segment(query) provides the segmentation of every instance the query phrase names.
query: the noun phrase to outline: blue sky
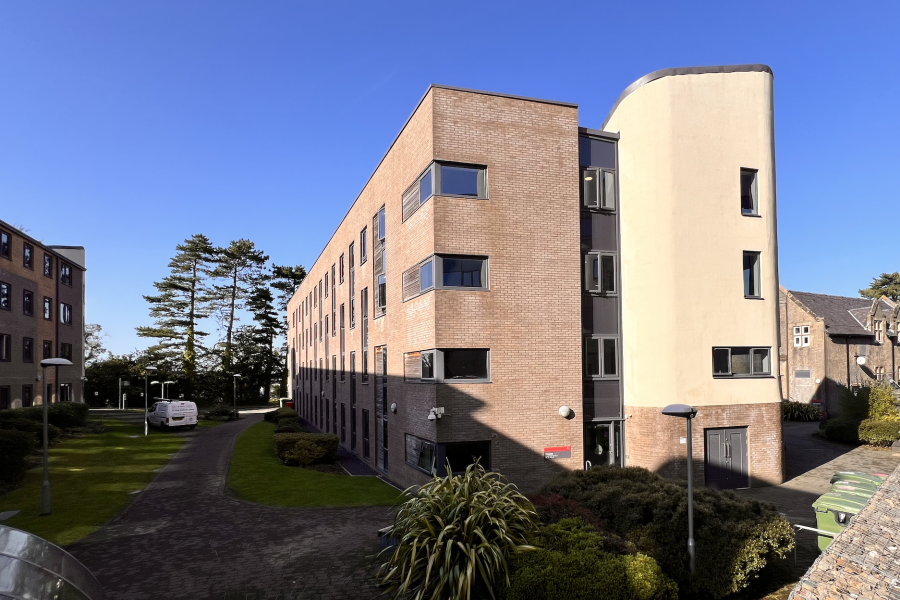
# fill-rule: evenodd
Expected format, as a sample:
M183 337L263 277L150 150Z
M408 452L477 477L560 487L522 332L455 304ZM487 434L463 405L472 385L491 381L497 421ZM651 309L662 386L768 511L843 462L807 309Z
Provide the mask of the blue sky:
M775 72L780 264L781 283L792 289L851 295L881 272L900 270L896 239L900 231L897 186L900 109L898 3L803 3L543 2L365 3L237 2L20 2L1 0L0 5L0 217L50 244L85 245L88 259L87 318L107 330L106 347L121 353L147 344L134 334L134 326L150 323L143 295L163 276L176 243L200 231L222 246L240 237L252 239L278 263L311 265L430 82L579 103L581 125L598 128L621 90L643 74L665 67L766 62Z

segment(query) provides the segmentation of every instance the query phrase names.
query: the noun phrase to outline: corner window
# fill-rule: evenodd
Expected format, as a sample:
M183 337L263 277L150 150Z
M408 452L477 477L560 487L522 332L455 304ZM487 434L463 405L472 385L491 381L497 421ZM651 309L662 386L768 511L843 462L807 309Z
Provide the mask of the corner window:
M52 256L46 253L44 254L43 269L43 273L45 277L52 278L53 274L53 267Z
M33 262L34 250L32 245L24 242L23 247L23 266L29 269L33 269Z
M489 349L454 349L442 351L443 365L443 381L472 381L477 380L486 381L489 377Z
M437 187L440 195L472 197L473 198L486 198L486 169L481 166L459 165L439 163L436 170L437 176Z
M402 194L402 220L405 221L417 211L419 207L427 201L433 194L433 177L432 172L433 166L429 166L427 170Z
M60 267L60 282L65 285L70 286L72 285L72 267L66 263L62 263Z
M421 294L434 288L434 269L433 258L430 258L425 261L409 269L403 273L402 280L404 301L411 299Z
M741 213L744 215L758 215L757 171L750 169L741 169L740 174L741 202Z
M431 382L435 381L435 350L424 350L404 354L404 380L408 382Z
M7 232L0 230L0 257L8 259L11 259L11 236Z
M736 347L719 347L713 349L713 377L733 377L766 376L771 374L770 359L770 348Z
M487 272L487 259L479 257L451 256L440 256L438 262L440 269L439 280L441 288L469 288L488 289Z
M72 325L72 306L65 303L60 303L60 323L67 325Z
M618 367L617 338L597 336L585 340L584 360L585 364L585 376L589 378L618 378Z
M746 251L743 254L743 270L744 296L748 298L758 298L761 296L760 275L760 252Z
M10 284L4 282L0 282L0 310L11 310L11 288Z
M803 326L797 326L793 327L793 343L794 347L810 347L810 326Z
M615 254L605 253L587 253L584 260L585 290L589 292L597 292L605 294L616 294L616 258Z
M582 175L583 179L582 183L583 203L586 208L612 210L616 210L616 176L615 171L592 167L583 169Z
M28 290L23 290L23 314L29 316L33 316L34 312L34 293Z
M406 463L414 467L427 473L431 474L435 466L436 447L434 443L409 434L405 434L406 440Z

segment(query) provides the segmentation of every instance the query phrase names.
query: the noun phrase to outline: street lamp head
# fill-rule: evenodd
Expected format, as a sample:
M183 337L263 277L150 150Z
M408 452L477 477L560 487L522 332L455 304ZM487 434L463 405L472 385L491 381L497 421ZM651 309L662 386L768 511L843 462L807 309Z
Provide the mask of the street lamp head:
M163 383L167 385L174 384L175 384L175 382L170 380L168 381L164 381Z
M662 409L662 415L693 419L697 413L697 409L685 404L671 404Z
M156 385L161 383L158 381L151 381L150 384L152 385Z
M242 378L242 375L240 374L234 374L234 378Z
M157 367L153 366L146 366L145 369L145 371L149 371L154 372L158 370Z
M40 363L42 367L57 366L70 366L74 363L66 359L60 358L50 358L48 359L43 359Z

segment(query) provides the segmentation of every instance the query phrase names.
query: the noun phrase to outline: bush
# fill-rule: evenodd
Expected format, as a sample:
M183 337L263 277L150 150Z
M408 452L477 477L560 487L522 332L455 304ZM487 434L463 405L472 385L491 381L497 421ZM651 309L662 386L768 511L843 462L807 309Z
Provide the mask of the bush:
M284 419L278 422L275 432L275 434L288 433L306 433L305 428L301 424L299 420L292 420Z
M572 517L544 528L537 541L544 549L515 556L510 561L511 566L510 587L502 595L508 600L676 600L678 596L678 585L664 574L654 559L642 554L618 556L607 551L604 537L582 519Z
M896 419L867 419L860 423L858 429L858 437L860 441L877 446L890 446L900 438L900 420Z
M854 419L841 417L828 420L825 426L824 432L826 439L839 442L848 443L859 443L859 432L860 422Z
M869 417L869 403L870 387L859 387L854 390L841 386L839 401L841 407L840 414L840 418L857 421L857 423Z
M401 506L387 534L398 542L381 552L390 554L387 561L380 566L377 579L399 598L412 593L418 598L444 598L454 600L493 595L491 590L509 586L508 561L513 554L535 549L527 541L538 532L536 520L537 516L531 503L499 474L487 472L479 463L467 467L465 474L433 479L419 488L414 497Z
M264 420L269 422L276 423L281 419L287 417L291 417L299 419L299 415L295 410L285 407L264 413Z
M274 438L277 456L286 464L293 466L305 466L320 463L335 463L337 459L339 440L337 436L333 434L292 433L275 433Z
M897 402L892 389L887 383L879 382L870 389L868 400L868 413L867 415L869 419L889 420L897 420L900 416L900 411L898 411Z
M38 445L43 443L43 423L27 419L19 418L17 419L6 419L0 420L0 429L13 430L21 431L30 433L36 437ZM48 423L48 437L51 441L57 438L61 432L60 428Z
M48 405L48 422L61 429L66 429L86 426L89 406L83 403L64 402ZM0 420L19 419L25 419L43 423L43 406L34 406L25 408L9 409L0 411Z
M3 458L0 462L0 483L16 483L23 477L26 469L26 457L33 452L36 446L36 439L33 433L9 429L0 429L0 454Z
M691 577L687 562L687 504L685 483L667 480L642 468L632 467L621 469L596 467L588 471L573 471L559 474L542 489L543 494L555 493L575 501L591 511L598 520L606 522L611 530L634 544L637 550L655 559L665 574L677 582L682 590L699 595L721 598L745 588L766 564L775 558L782 558L794 547L794 534L787 520L778 513L774 505L740 497L733 493L701 488L694 492L695 539L697 572Z
M783 419L787 421L814 421L819 419L821 412L818 404L812 404L788 400L782 402L782 409Z

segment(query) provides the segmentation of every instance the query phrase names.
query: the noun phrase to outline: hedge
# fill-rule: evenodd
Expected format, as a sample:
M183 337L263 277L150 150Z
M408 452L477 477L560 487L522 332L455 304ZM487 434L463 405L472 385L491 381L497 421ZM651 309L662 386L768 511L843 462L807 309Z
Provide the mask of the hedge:
M846 443L856 443L860 442L859 435L860 422L854 419L849 418L839 417L827 421L824 431L825 436L828 440Z
M283 418L292 418L299 419L298 413L293 409L285 407L264 413L264 420L270 422L276 423Z
M10 419L8 418L0 420L0 429L23 431L36 436L37 443L42 444L43 440L43 423L23 418ZM51 424L48 424L48 437L51 441L57 438L61 434L61 429Z
M295 466L305 466L320 463L333 463L337 461L339 439L337 435L331 434L291 433L275 433L274 440L277 455L285 464Z
M535 543L544 549L516 555L511 559L510 586L505 590L501 589L501 597L511 600L676 600L678 596L678 585L665 575L654 559L643 554L618 555L608 552L604 537L581 518L569 518L544 528L540 537Z
M867 419L860 423L858 429L858 437L860 441L877 446L890 446L900 438L900 420L878 419Z
M620 469L596 467L588 471L564 472L555 477L541 490L544 495L555 494L578 502L614 532L634 544L637 550L654 558L667 576L676 581L682 590L698 595L720 598L744 589L772 559L784 557L794 546L794 534L789 523L773 505L741 497L733 493L703 488L694 491L695 542L697 571L692 577L689 573L686 548L687 536L686 483L667 480L643 468L629 467Z
M26 457L33 452L37 445L35 435L29 432L7 429L0 429L0 457L4 457L0 461L0 483L16 483L23 477L26 469Z
M48 422L62 429L67 429L86 426L89 406L83 403L64 402L48 405ZM38 422L43 422L43 406L34 406L25 408L9 409L0 411L0 420L19 419L25 419Z
M303 433L307 431L302 425L299 420L283 419L279 421L275 431L276 434L285 433Z

